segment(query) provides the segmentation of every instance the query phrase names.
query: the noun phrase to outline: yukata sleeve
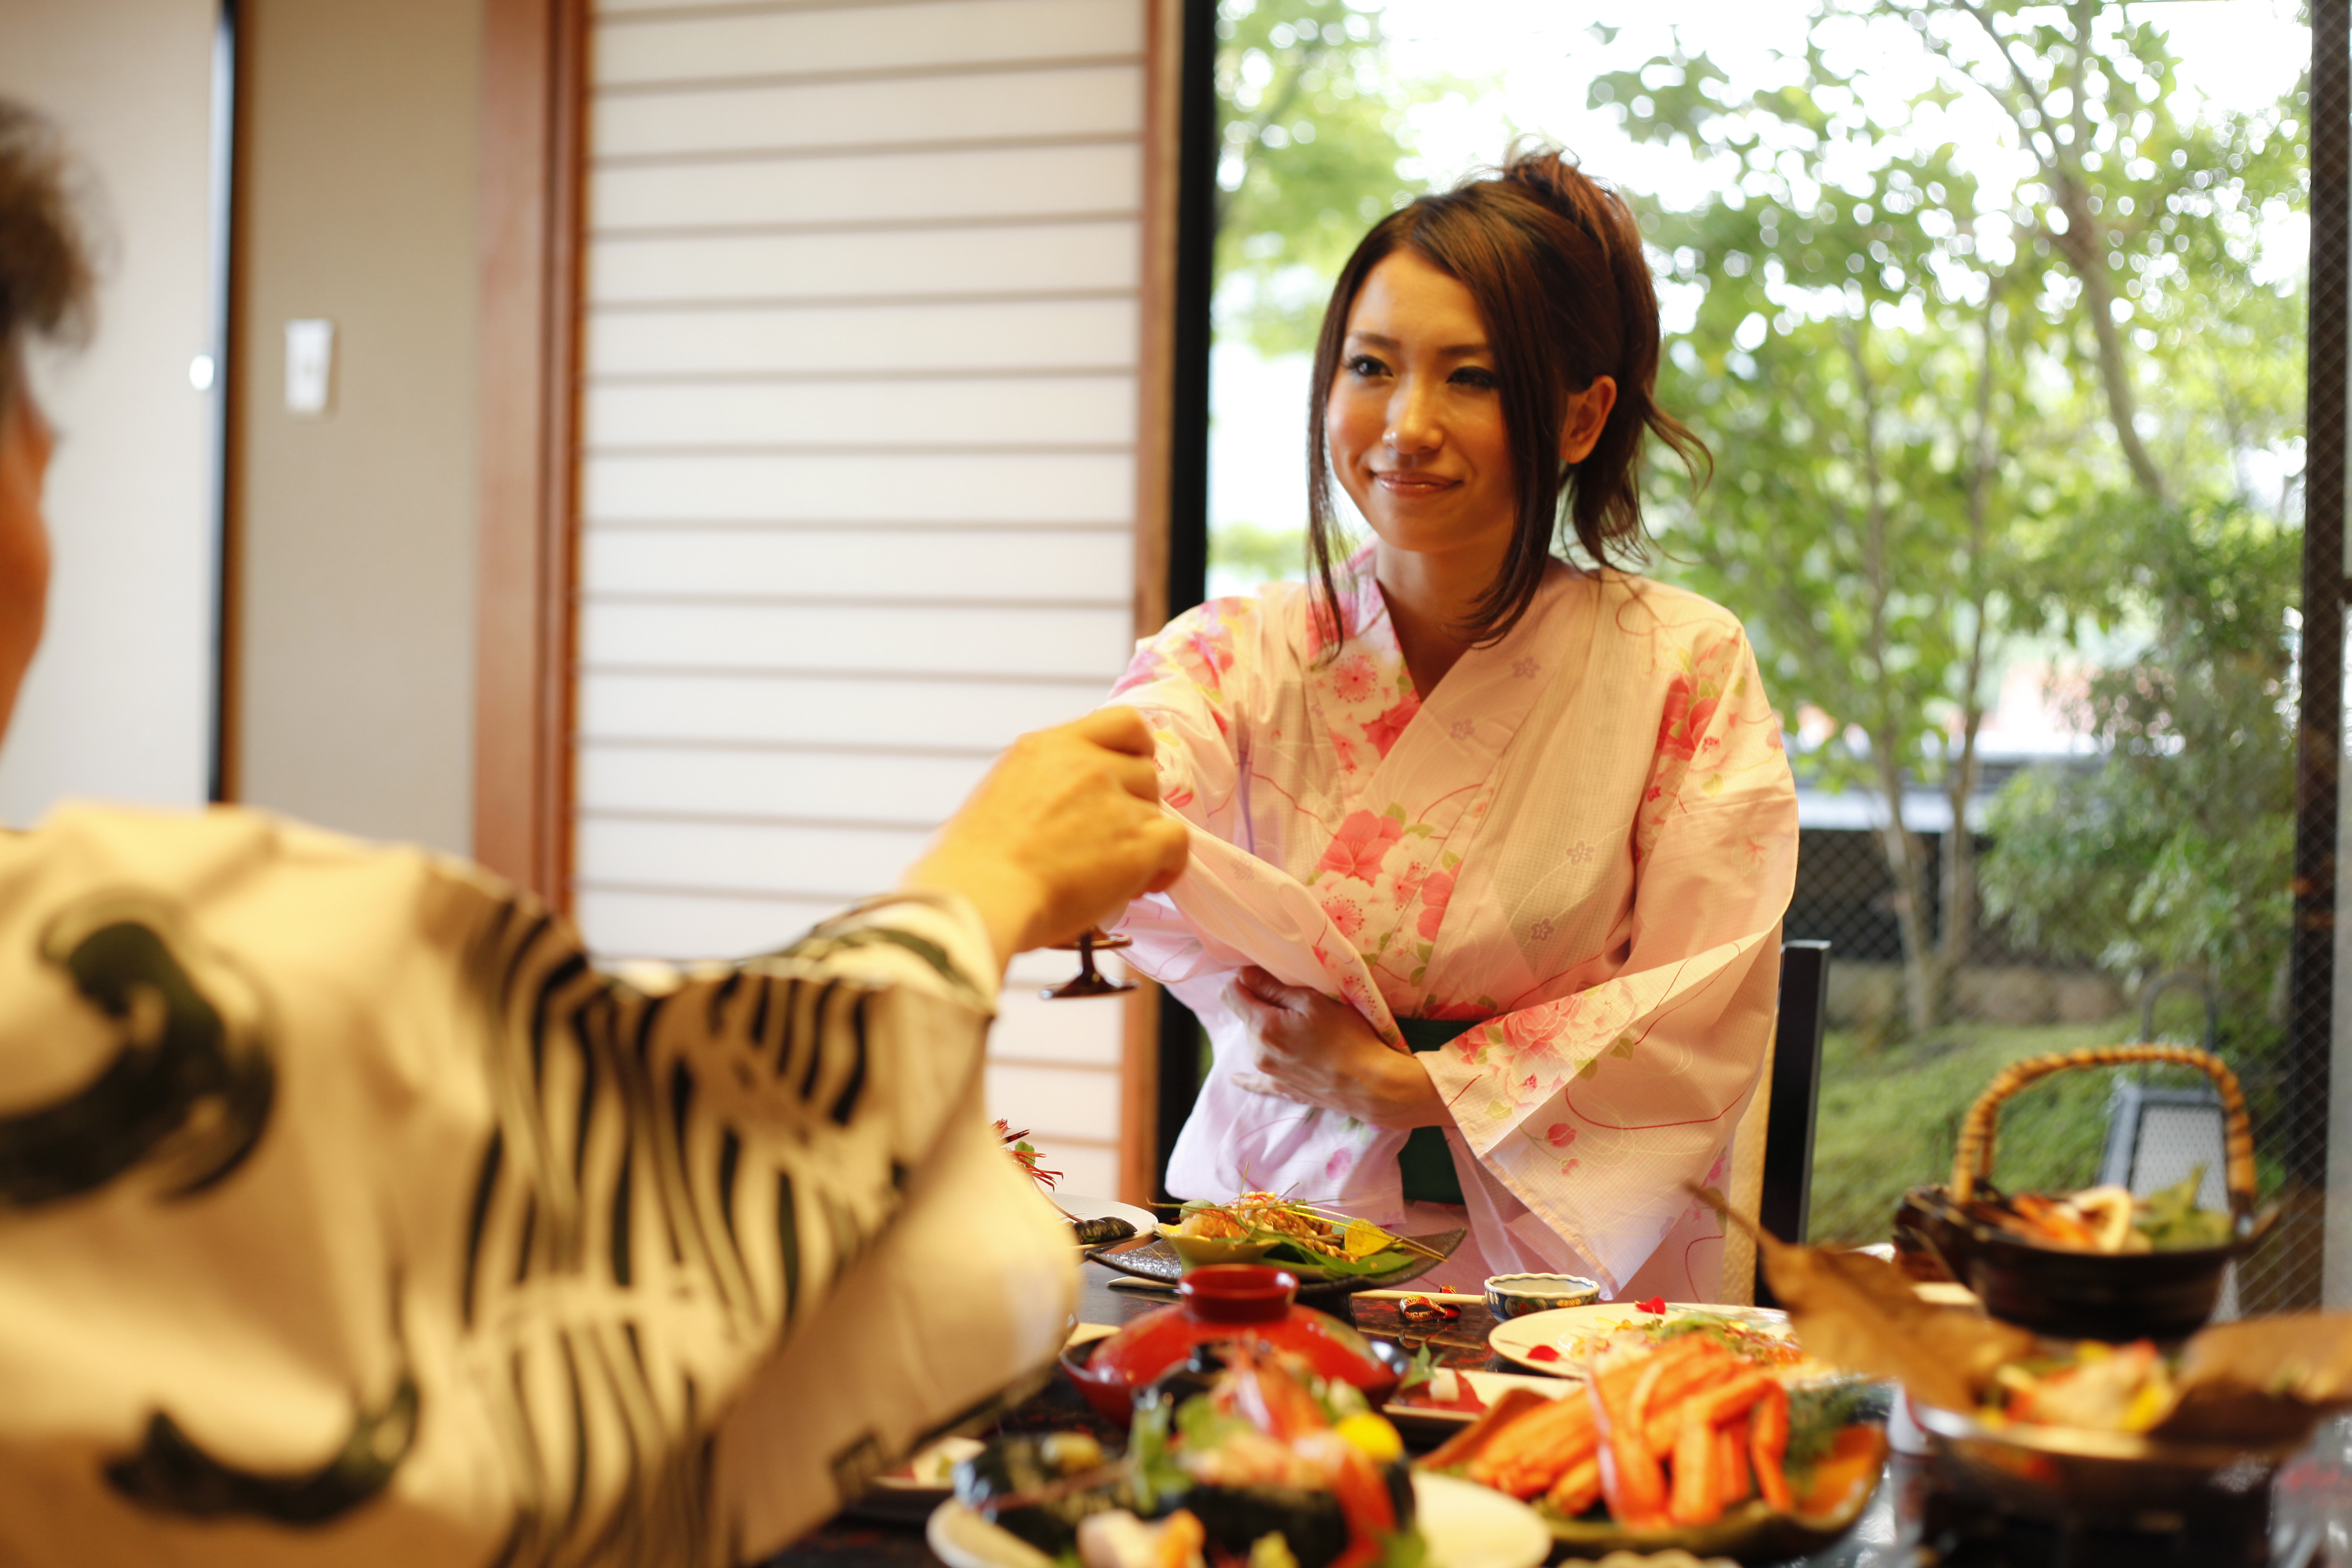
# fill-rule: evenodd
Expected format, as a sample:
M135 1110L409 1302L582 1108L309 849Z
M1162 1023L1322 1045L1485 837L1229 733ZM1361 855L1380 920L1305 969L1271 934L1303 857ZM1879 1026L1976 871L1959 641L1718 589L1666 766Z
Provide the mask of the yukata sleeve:
M1137 708L1152 729L1163 807L1191 825L1229 843L1237 834L1241 699L1254 676L1252 638L1260 615L1254 600L1229 598L1209 602L1173 619L1159 635L1140 640L1129 667L1111 692L1111 701Z
M1666 685L1632 844L1636 868L1630 952L1612 977L1574 995L1523 1008L1475 1027L1429 1059L1431 1074L1469 1147L1485 1167L1558 1234L1623 1282L1690 1206L1689 1184L1722 1182L1731 1133L1760 1068L1776 1001L1778 927L1793 888L1796 846L1795 795L1780 733L1745 636L1729 625L1692 638Z

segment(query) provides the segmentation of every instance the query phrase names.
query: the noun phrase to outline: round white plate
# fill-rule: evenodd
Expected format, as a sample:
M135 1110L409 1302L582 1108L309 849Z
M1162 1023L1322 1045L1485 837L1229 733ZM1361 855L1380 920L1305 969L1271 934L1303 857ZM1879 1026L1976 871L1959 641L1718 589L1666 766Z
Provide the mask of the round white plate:
M1067 1215L1078 1220L1114 1217L1123 1219L1136 1227L1137 1238L1149 1238L1156 1235L1157 1218L1150 1210L1114 1200L1049 1193L1046 1196Z
M1454 1478L1415 1472L1413 1481L1417 1522L1428 1547L1427 1568L1538 1568L1554 1544L1549 1530L1528 1506L1502 1494ZM949 1568L1051 1568L1051 1558L956 1501L950 1500L933 1511L926 1527L926 1542Z
M1609 1332L1622 1323L1650 1324L1696 1315L1722 1318L1785 1339L1792 1331L1786 1313L1776 1310L1728 1305L1667 1303L1663 1315L1642 1312L1633 1303L1621 1301L1551 1310L1498 1322L1489 1333L1489 1347L1500 1357L1529 1371L1576 1379L1583 1377L1581 1341ZM1542 1359L1530 1353L1540 1347L1553 1352L1555 1359Z
M1416 1472L1413 1480L1417 1521L1427 1545L1429 1568L1534 1568L1544 1562L1554 1544L1549 1530L1529 1506L1508 1496L1456 1478Z

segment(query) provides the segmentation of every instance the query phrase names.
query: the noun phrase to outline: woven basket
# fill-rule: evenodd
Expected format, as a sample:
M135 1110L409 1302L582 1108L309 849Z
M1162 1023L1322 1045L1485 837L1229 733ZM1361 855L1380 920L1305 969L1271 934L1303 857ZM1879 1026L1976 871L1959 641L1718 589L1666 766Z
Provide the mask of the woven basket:
M2118 1341L2179 1338L2203 1325L2218 1304L2227 1266L2260 1240L2271 1216L2255 1217L2255 1173L2251 1130L2238 1080L2228 1066L2208 1051L2168 1045L2137 1044L2085 1048L2020 1060L2002 1071L1971 1106L1962 1124L1950 1185L1914 1188L1904 1206L1917 1216L1916 1235L1954 1277L1975 1291L1990 1315L2044 1333ZM2158 1062L2198 1068L2215 1081L2224 1110L2225 1182L2233 1222L2233 1239L2214 1247L2110 1255L2042 1246L1969 1214L1967 1206L1990 1178L1999 1108L2021 1088L2053 1072Z

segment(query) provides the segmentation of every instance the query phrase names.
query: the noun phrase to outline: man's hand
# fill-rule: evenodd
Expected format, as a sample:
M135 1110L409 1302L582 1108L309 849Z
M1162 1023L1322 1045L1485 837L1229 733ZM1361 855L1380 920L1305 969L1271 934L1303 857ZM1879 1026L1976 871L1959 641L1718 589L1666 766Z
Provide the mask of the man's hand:
M1387 1045L1354 1008L1307 988L1287 985L1260 968L1243 969L1225 987L1221 999L1245 1024L1255 1049L1256 1081L1237 1078L1240 1087L1284 1096L1396 1131L1444 1123L1451 1120L1426 1070L1414 1055Z
M1001 963L1018 952L1070 939L1097 921L1115 918L1133 896L1167 888L1181 874L1189 850L1186 828L1160 809L1152 737L1141 716L1130 708L1110 706L1067 725L1024 735L1008 749L903 879L901 886L954 890L971 900L988 927Z

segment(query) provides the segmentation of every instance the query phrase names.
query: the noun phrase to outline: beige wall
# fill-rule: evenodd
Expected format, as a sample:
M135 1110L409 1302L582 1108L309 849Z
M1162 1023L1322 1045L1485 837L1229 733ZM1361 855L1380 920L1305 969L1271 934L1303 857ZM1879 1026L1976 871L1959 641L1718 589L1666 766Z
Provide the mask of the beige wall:
M236 798L339 828L464 852L470 838L477 139L482 0L246 0L239 246L235 755ZM334 402L325 418L289 416L284 403L284 324L310 316L331 319L337 329Z
M35 363L36 390L64 438L50 470L46 508L56 548L47 633L0 756L0 822L28 825L63 795L190 805L205 799L212 756L217 583L210 439L215 399L191 384L190 362L213 345L211 227L208 187L214 0L74 0L69 4L0 3L0 92L42 110L60 124L94 188L100 247L100 336L82 353Z

